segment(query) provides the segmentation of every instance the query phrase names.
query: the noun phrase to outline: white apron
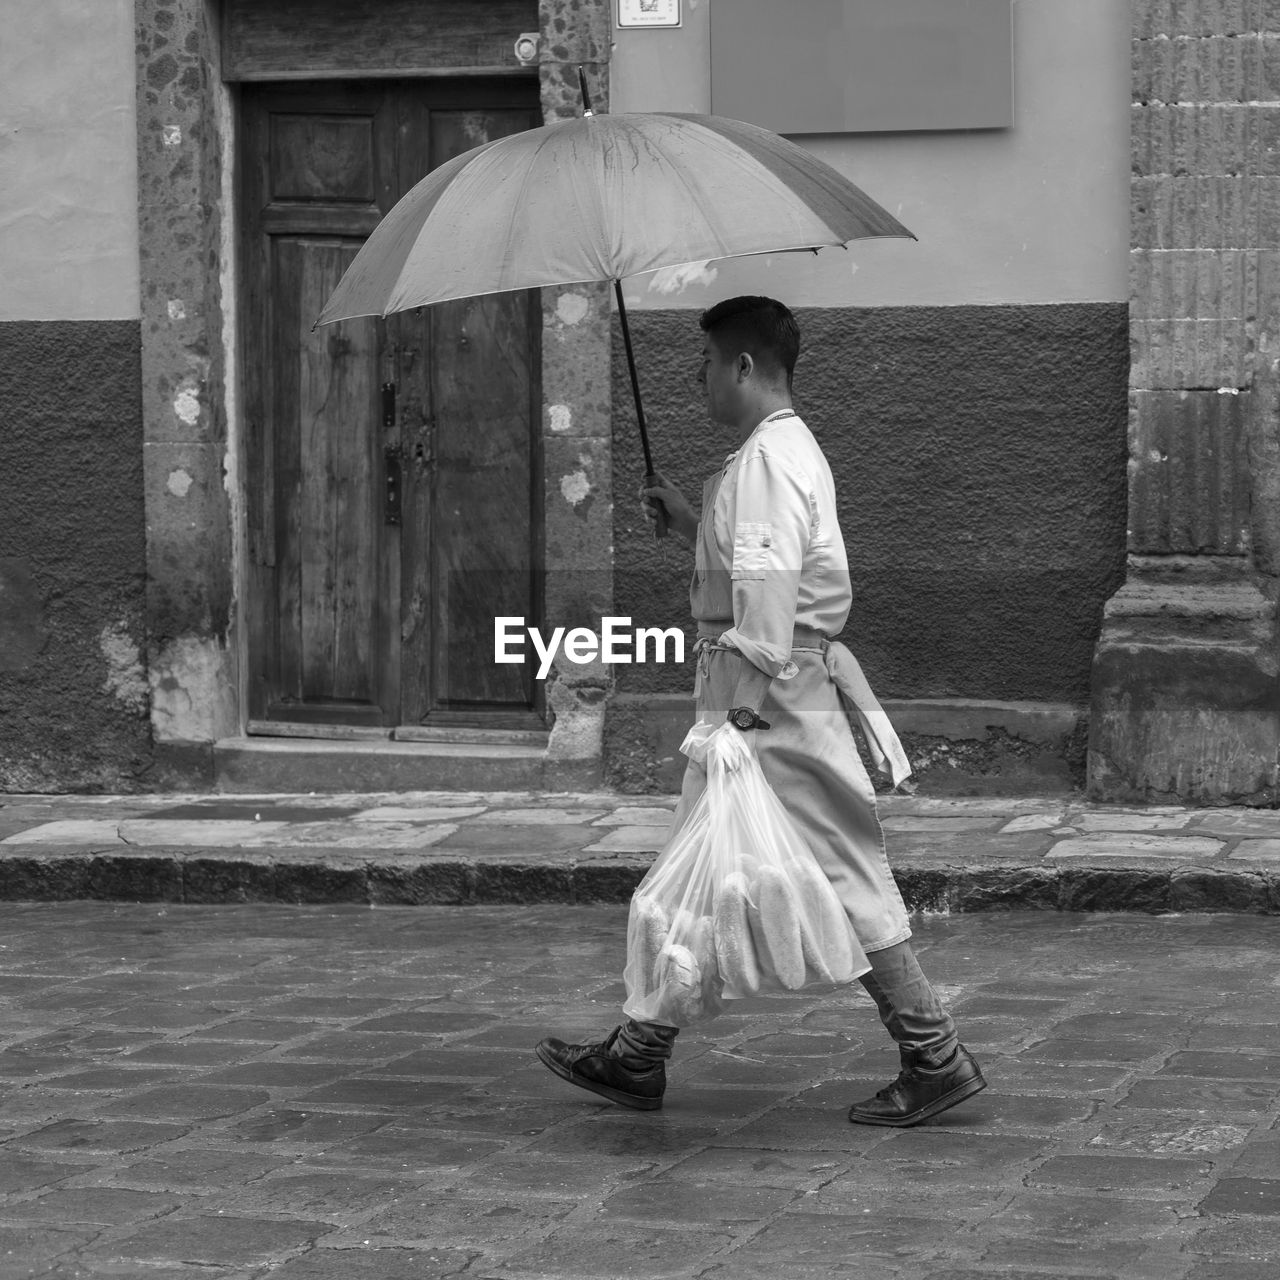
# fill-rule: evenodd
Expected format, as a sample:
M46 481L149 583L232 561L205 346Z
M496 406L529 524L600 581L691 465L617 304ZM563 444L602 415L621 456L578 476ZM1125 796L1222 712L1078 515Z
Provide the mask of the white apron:
M900 745L850 650L815 633L798 632L791 656L798 671L789 679L772 679L759 711L772 728L751 731L764 775L807 841L847 911L862 947L870 953L911 937L906 908L890 870L876 808L875 793L856 746L848 713L857 713L874 757L897 782L910 771ZM737 651L715 643L715 637L733 624L731 615L718 630L701 621L695 694L697 719L723 724L731 703L743 657ZM715 543L709 518L699 528L693 591L728 596L730 571ZM678 825L706 787L704 767L689 760L674 821ZM712 511L723 474L711 477L703 488L703 517Z

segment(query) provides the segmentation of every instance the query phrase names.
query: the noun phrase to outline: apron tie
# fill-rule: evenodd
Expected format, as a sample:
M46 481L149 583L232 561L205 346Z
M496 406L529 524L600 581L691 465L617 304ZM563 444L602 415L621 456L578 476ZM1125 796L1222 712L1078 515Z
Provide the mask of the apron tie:
M877 769L890 778L895 787L913 772L900 741L887 716L873 692L855 656L842 642L832 640L824 647L824 660L830 677L857 718Z

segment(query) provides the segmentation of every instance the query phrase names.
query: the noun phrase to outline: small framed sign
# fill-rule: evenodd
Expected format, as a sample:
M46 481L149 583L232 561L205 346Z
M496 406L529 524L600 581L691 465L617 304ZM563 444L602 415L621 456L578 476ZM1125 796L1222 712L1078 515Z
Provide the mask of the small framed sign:
M663 28L676 28L682 25L680 0L617 0L618 28L658 27Z

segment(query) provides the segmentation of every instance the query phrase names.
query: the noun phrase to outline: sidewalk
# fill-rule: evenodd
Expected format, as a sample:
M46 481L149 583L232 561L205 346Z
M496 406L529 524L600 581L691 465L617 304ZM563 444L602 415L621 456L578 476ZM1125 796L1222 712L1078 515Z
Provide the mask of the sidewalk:
M567 902L625 902L664 841L675 798L607 794L420 792L369 795L0 796L0 900L92 899L202 903L271 902L418 904ZM919 910L961 912L997 908L1100 911L1223 911L1280 915L1280 811L1245 809L1117 808L1058 798L934 799L894 795L879 798L888 851L909 907Z
M1274 1280L1280 1273L1280 1005L1275 921L1252 916L987 913L924 919L915 943L991 1085L985 1092L923 1126L902 1131L849 1125L845 1110L893 1077L897 1059L860 987L739 1001L718 1021L681 1033L662 1111L628 1112L557 1080L530 1053L541 1035L597 1036L617 1020L626 918L624 906L384 907L76 903L0 904L0 1279L185 1280L834 1280Z

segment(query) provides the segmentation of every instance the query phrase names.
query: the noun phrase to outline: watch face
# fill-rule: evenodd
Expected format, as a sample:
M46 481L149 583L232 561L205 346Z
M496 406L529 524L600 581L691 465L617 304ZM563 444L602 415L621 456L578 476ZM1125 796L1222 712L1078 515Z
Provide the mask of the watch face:
M754 721L754 717L749 709L738 709L732 713L732 719L735 726L744 729L750 728Z

